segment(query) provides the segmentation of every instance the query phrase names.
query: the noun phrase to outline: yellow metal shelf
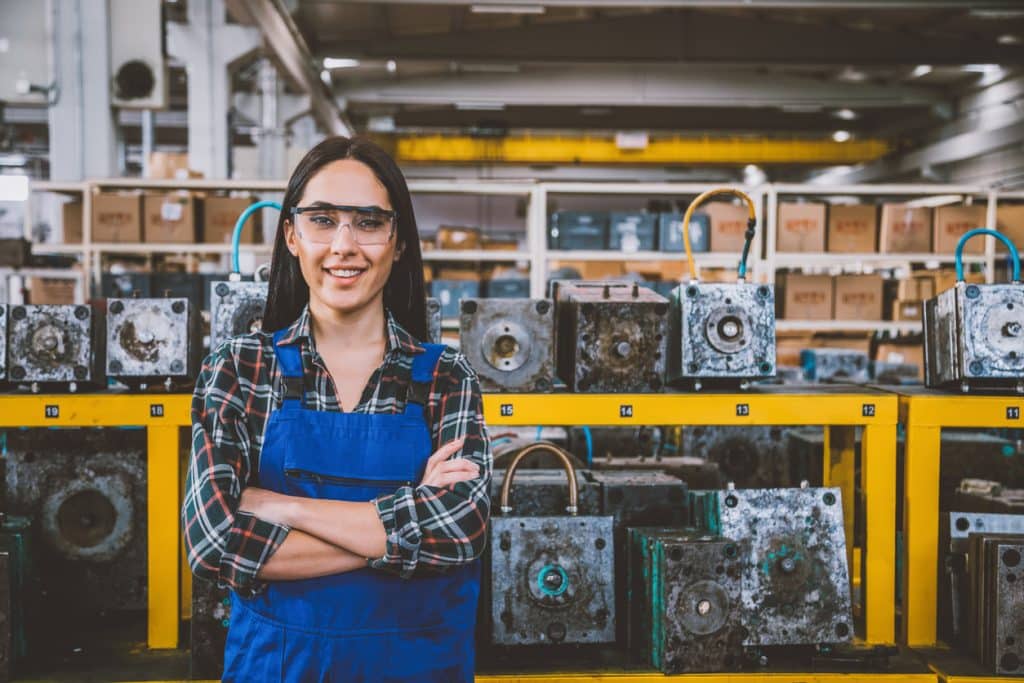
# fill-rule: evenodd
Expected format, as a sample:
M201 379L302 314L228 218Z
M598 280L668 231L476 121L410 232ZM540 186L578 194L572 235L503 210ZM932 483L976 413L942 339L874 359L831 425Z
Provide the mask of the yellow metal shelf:
M179 429L190 424L190 395L185 394L105 392L90 394L0 394L0 427L115 427L138 426L147 428L148 622L148 644L153 649L176 648L179 640L180 588L182 574L181 537L178 513L181 499L179 449Z
M929 667L938 677L939 683L1007 683L1015 680L1019 681L1021 677L1007 676L997 676L993 674L983 672L983 668L976 660L961 652L951 649L945 643L940 643L937 647L913 650L920 658L927 662Z
M479 675L475 677L476 683L655 683L666 681L685 681L690 683L937 683L938 677L932 673L907 674L902 673L742 673L692 674L666 675L659 673L581 673L577 674L535 674Z
M898 388L900 420L906 430L903 532L903 584L905 588L901 641L912 647L928 647L936 644L937 626L937 581L939 518L940 453L941 428L1011 428L1024 429L1024 396L965 395L918 388Z

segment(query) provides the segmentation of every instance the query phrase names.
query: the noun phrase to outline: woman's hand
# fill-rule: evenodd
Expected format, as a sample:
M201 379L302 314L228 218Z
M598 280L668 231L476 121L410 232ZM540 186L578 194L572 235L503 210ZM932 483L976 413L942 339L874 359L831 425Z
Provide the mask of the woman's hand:
M291 496L256 487L251 486L244 489L239 504L239 510L250 513L264 521L290 526L294 525L289 515L293 500Z
M464 446L465 436L444 444L428 459L421 484L440 488L449 487L456 483L471 480L480 476L480 467L472 461L462 458L448 459Z

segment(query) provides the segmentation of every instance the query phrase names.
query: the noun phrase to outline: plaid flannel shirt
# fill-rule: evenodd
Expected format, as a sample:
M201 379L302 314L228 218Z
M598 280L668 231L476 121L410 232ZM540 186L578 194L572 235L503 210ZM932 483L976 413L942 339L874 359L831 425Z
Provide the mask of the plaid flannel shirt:
M192 402L192 456L188 470L182 514L186 551L193 572L245 595L254 595L266 585L255 576L288 535L289 528L237 510L242 490L257 472L268 415L283 404L283 384L270 333L260 332L229 339L204 360ZM409 577L420 571L437 573L479 557L485 545L492 457L482 414L480 390L475 374L463 355L448 346L437 363L424 413L430 428L433 448L464 435L466 440L460 455L479 464L481 477L445 489L428 486L405 486L374 501L387 535L385 556L368 560L371 567ZM402 413L414 355L423 352L423 347L387 313L387 346L383 363L372 375L354 413L397 414ZM313 343L308 306L286 332L282 342L300 344L304 375L304 406L321 411L341 411L332 380Z

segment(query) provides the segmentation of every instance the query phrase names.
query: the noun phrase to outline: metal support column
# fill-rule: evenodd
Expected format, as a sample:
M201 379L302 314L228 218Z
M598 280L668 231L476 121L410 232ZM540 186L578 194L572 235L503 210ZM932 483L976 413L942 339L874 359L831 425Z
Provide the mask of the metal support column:
M109 12L106 0L52 0L53 39L51 47L57 88L56 96L48 109L50 175L52 180L81 180L88 177L113 177L117 169L117 138L115 120L110 103L109 26Z
M176 648L178 644L178 620L180 612L181 533L179 519L180 499L179 426L147 428L147 495L149 513L148 520L148 591L149 599L148 622L148 641L151 649Z
M941 427L911 426L907 428L904 467L904 561L902 569L902 583L904 594L902 641L909 645L933 645L936 640L936 614L939 508ZM907 533L911 529L928 529L929 533Z
M261 38L258 29L226 23L224 0L190 0L188 4L188 25L168 23L168 52L186 64L188 79L188 136L189 166L210 178L219 179L228 177L229 134L228 117L231 93L230 65L244 55L259 47Z
M895 540L896 514L896 468L897 426L893 424L869 424L864 427L862 439L861 487L868 497L865 503L865 545L862 558L863 570L863 584L869 588L864 598L865 623L865 641L869 643L891 643L895 641L895 622L894 618L896 545Z
M259 66L260 114L260 132L258 141L261 177L269 179L284 178L287 174L286 144L287 146L286 131L282 120L280 102L283 91L283 85L275 67L269 59L262 59Z
M824 435L823 486L838 487L842 493L842 500L848 564L851 569L851 581L855 586L861 584L860 577L853 574L855 538L854 534L857 490L855 472L855 430L851 427L842 427L824 426Z

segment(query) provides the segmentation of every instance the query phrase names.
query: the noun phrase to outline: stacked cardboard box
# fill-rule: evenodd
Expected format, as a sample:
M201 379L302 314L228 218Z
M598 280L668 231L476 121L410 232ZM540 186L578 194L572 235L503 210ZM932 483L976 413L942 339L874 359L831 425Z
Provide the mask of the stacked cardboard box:
M826 232L826 205L818 203L803 203L781 202L778 208L778 218L777 251L782 252L821 252L825 250Z

